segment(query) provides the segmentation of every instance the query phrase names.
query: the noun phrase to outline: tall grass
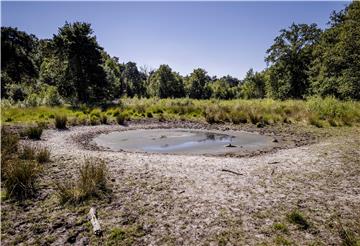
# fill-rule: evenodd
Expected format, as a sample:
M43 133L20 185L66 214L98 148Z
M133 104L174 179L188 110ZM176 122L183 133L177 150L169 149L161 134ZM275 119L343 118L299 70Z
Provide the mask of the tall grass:
M116 106L103 110L96 108L91 109L83 105L81 109L74 109L66 107L60 107L52 108L48 107L28 108L3 108L2 113L2 121L8 124L20 122L29 122L52 119L59 114L65 115L71 119L72 124L104 124L110 122L117 122L122 124L124 120L133 120L149 118L172 120L187 120L201 122L242 124L246 123L257 124L294 124L313 125L319 127L324 127L347 126L360 123L360 102L352 101L341 101L331 97L323 99L318 97L313 97L305 101L301 100L292 100L278 101L270 99L242 100L244 99L232 100L196 100L184 98L182 99L167 99L151 98L147 99L129 98L121 99L120 103ZM7 122L8 118L12 120Z
M86 159L84 164L79 168L79 176L75 182L59 183L57 185L58 195L61 203L64 204L64 203L77 204L85 201L92 198L98 198L104 196L108 191L107 185L108 177L108 172L106 164L103 160L94 158L89 158L91 159Z

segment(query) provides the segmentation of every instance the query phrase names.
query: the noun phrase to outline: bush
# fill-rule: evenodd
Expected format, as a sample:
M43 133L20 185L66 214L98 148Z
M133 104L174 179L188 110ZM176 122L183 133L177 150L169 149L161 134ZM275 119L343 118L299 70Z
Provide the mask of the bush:
M107 124L108 122L108 118L106 114L104 112L102 115L101 113L100 119L100 123L103 124Z
M65 115L56 115L55 118L55 127L58 129L66 129L67 120L67 116Z
M108 172L106 164L103 160L99 159L91 158L93 159L86 159L85 164L80 167L79 172L79 176L77 182L68 183L64 184L57 184L58 195L62 204L67 203L78 204L87 200L91 198L98 198L103 196L108 192L107 185L107 180Z
M43 148L38 150L37 151L36 156L36 160L40 163L45 163L50 161L50 152L47 148Z
M100 120L97 116L93 115L90 117L90 124L93 125L99 125L100 124Z
M35 186L37 181L38 176L41 170L37 163L35 161L29 160L12 159L9 162L5 171L5 179L3 182L6 190L9 197L18 199L20 200L31 197L35 194L36 188Z
M26 136L30 139L36 140L40 140L41 139L42 131L43 133L43 128L39 126L35 127L29 127L26 131Z

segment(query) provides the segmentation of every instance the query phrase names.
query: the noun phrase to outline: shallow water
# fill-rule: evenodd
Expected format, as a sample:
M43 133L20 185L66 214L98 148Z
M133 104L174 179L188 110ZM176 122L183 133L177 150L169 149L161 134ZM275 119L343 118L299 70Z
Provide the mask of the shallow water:
M162 153L196 154L218 154L237 151L246 149L248 150L257 149L268 146L271 142L271 137L245 132L227 132L226 134L217 132L197 130L187 129L137 129L139 130L118 131L99 135L93 139L94 143L101 147L117 151L121 150L135 152ZM233 147L227 147L230 143Z

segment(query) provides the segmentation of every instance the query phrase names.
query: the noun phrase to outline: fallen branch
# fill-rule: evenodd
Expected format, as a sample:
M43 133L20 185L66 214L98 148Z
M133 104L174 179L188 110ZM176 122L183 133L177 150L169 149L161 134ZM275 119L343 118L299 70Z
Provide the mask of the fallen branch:
M89 213L90 218L93 228L94 234L97 235L101 235L102 232L99 221L98 221L96 213L96 209L93 207L91 207Z
M221 169L221 171L226 172L227 172L237 175L244 175L244 174L236 172L231 170L225 169Z

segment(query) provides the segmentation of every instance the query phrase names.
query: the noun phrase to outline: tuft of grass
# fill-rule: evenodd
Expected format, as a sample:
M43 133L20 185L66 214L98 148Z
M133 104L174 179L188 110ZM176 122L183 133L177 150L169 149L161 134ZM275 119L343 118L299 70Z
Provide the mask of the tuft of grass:
M45 163L50 161L50 151L46 148L41 148L43 149L38 149L36 155L36 160L40 163Z
M279 231L283 233L288 233L288 229L286 225L282 223L275 223L274 222L273 227L276 231Z
M76 182L71 182L63 184L58 183L57 185L58 195L61 203L63 204L67 203L74 204L78 204L92 198L100 198L104 195L109 191L107 187L107 180L108 172L106 164L103 160L94 158L85 159L85 163L79 168L79 176Z
M295 210L293 211L287 215L287 218L289 222L297 225L300 229L307 230L310 226L309 222L308 222L304 216L300 211Z
M291 242L284 237L280 235L278 235L275 239L275 244L278 245L288 246L293 245Z
M39 126L35 126L33 127L29 127L26 131L26 136L30 139L35 140L39 140L41 139L42 131L43 133L43 128Z
M55 127L58 129L66 129L67 127L66 128L67 122L67 116L65 115L56 115L55 118Z
M21 200L31 197L35 194L36 190L36 185L39 173L40 173L41 169L36 161L30 160L13 159L8 162L7 167L5 170L5 180L3 180L4 186L9 197Z
M35 160L36 158L36 148L32 146L28 145L24 145L20 150L18 156L20 159L25 160Z
M116 122L120 125L123 125L125 121L125 115L122 113L118 113L120 114L117 114L116 118Z
M100 117L100 123L103 124L108 124L108 118L106 114L104 113L102 113Z
M19 137L18 135L7 130L3 127L1 129L1 163L3 168L4 163L7 160L11 158L17 153L18 149Z

